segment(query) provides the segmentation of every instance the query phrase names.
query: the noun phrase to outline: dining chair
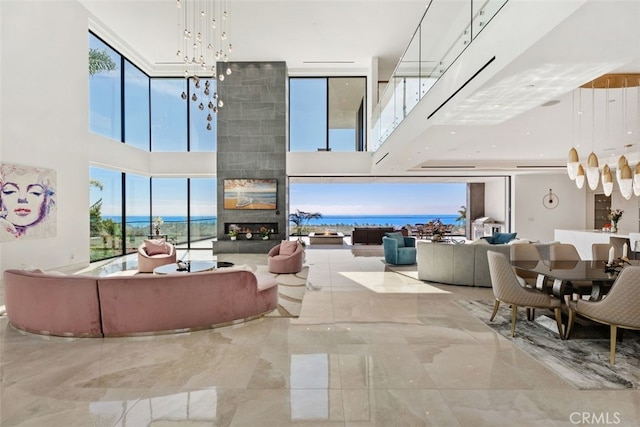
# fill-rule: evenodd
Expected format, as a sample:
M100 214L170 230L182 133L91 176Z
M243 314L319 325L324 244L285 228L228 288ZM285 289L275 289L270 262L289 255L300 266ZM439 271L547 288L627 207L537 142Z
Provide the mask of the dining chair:
M610 248L614 247L614 258L618 258L620 256L617 252L616 248L613 245L606 243L592 243L592 260L604 261L608 260Z
M541 259L539 251L535 245L526 243L528 244L515 244L510 246L510 261L538 261ZM514 267L516 275L524 280L527 286L535 287L537 279L537 274L534 272L522 270Z
M640 281L640 267L629 266L624 268L615 281L606 297L600 300L594 301L585 300L569 301L569 318L564 338L569 339L577 314L583 316L599 323L610 325L610 364L615 364L616 341L618 328L631 329L640 329L640 293L637 288Z
M511 336L513 337L515 333L515 327L518 307L531 308L550 309L554 311L555 318L557 325L559 337L564 340L561 312L561 300L538 290L522 286L518 280L506 255L495 251L488 251L487 254L492 285L495 301L494 308L489 321L493 321L501 302L511 305Z
M550 261L577 261L582 260L577 250L574 245L570 244L562 243L557 243L550 245Z
M556 243L551 245L550 244L549 253L550 261L581 261L582 259L575 246L571 244L561 243ZM574 294L587 295L591 293L593 283L589 281L573 281L567 282L568 288L564 293L569 295Z
M640 233L635 232L632 232L628 233L630 243L629 248L629 249L633 254L633 260L637 259L637 253L640 252Z

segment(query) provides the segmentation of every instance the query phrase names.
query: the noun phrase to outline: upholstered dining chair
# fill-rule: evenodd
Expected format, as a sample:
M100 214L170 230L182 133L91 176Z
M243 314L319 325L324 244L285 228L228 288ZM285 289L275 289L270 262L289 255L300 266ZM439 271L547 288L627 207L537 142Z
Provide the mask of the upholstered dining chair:
M556 243L549 246L549 255L550 261L581 261L582 259L575 246L571 244L563 243ZM568 289L564 292L567 294L578 294L582 295L591 293L593 283L589 281L573 281L568 283Z
M549 246L550 261L577 261L582 260L577 250L574 245L570 244L562 243L556 243Z
M633 255L633 259L637 259L637 253L640 252L640 233L635 232L632 232L628 233L630 245L629 243L629 249L630 251Z
M568 340L574 324L576 315L580 315L600 323L610 325L610 364L615 364L616 341L618 328L631 329L640 329L640 292L638 292L638 283L640 283L640 267L627 266L623 269L613 284L607 295L602 300L593 301L580 299L576 301L569 301L569 318L565 336Z
M511 336L514 337L518 307L531 308L550 309L554 311L555 318L557 325L559 337L564 339L561 311L561 300L538 290L522 286L518 280L516 275L506 255L495 251L488 251L487 255L489 263L489 267L495 301L494 308L489 321L493 321L501 302L511 305L512 310L511 317Z
M510 261L539 261L541 258L539 251L535 245L527 243L528 244L514 244L510 246ZM514 268L516 275L524 280L527 286L535 287L537 278L537 274L533 272L527 271L520 269Z
M604 261L608 260L610 248L614 247L614 257L617 258L620 256L614 246L611 245L607 243L592 243L592 259L600 261L600 260L604 260Z

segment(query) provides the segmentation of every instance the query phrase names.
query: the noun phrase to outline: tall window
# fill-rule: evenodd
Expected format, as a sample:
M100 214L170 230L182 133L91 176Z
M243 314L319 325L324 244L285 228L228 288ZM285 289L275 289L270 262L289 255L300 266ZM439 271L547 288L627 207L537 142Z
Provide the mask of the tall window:
M185 78L153 78L151 82L151 147L152 151L187 151L187 101L181 98L182 93L187 91Z
M125 123L124 142L141 149L148 151L150 147L150 110L149 89L150 81L149 77L128 61L125 61L124 72L124 101Z
M122 173L116 171L94 167L90 167L90 261L122 255Z
M93 132L120 141L122 136L121 119L122 106L121 99L121 88L122 84L121 69L121 56L94 35L89 33L89 129Z
M138 247L151 231L150 218L150 178L133 174L126 174L125 180L126 184L125 204L126 220L126 239L127 243L126 252L131 253L136 251Z
M366 110L365 96L366 92L366 77L331 77L329 78L290 78L290 151L365 151Z
M190 242L192 243L209 239L212 235L216 235L217 231L217 222L216 215L217 197L216 193L217 189L217 180L214 178L192 178L189 180L190 186Z
M152 218L160 217L164 220L161 229L161 234L165 234L176 243L181 244L188 242L187 227L187 219L188 215L187 208L188 204L187 197L187 179L183 178L152 178Z

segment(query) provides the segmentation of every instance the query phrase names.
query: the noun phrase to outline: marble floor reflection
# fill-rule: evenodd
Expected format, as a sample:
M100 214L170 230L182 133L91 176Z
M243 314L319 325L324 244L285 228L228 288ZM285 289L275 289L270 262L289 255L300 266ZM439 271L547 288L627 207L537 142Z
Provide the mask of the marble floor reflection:
M391 270L385 266L380 246L307 248L306 263L310 267L307 289L299 318L264 318L241 325L178 335L130 338L84 339L50 338L16 332L8 324L6 316L0 317L0 426L122 426L384 426L531 426L614 425L635 426L640 422L640 391L576 390L533 358L460 308L456 299L492 299L491 289L422 283L410 269ZM93 266L85 274L113 274L136 267L134 258ZM267 263L265 254L221 254L218 259L249 264ZM210 250L179 254L194 259L211 258Z

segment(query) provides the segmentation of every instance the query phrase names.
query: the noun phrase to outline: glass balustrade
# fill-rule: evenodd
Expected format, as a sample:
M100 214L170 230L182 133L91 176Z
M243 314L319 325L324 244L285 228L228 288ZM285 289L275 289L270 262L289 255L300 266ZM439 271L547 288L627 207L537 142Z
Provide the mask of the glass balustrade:
M444 75L449 68L508 0L472 0L466 1L432 0L409 44L380 97L378 105L374 108L370 151L376 151L429 91L438 79Z

